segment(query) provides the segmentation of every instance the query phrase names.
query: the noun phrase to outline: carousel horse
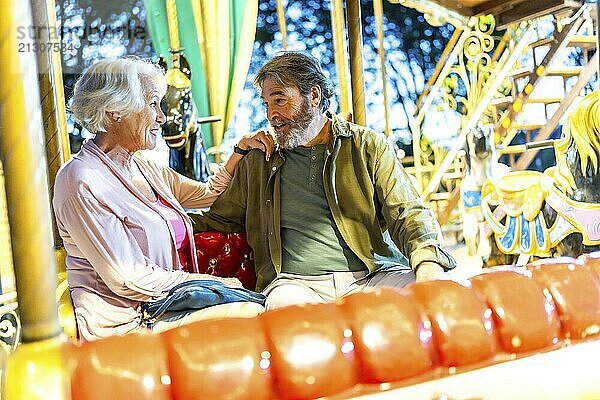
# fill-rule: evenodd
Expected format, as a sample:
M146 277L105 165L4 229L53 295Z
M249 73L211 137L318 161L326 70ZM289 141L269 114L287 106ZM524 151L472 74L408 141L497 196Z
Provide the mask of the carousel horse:
M166 116L166 121L162 128L162 136L169 148L169 163L171 168L180 173L195 180L206 182L210 173L208 160L200 127L200 123L219 121L219 117L198 118L191 90L191 68L180 50L171 50L173 62L173 67L169 69L164 58L160 57L158 63L166 72L167 90L161 106Z
M482 212L486 221L486 235L491 236L491 245L506 255L523 258L518 263L525 263L530 257L577 256L600 249L600 180L599 169L600 147L600 108L598 102L598 92L594 91L586 96L569 115L568 124L561 139L553 142L557 165L546 169L543 173L535 171L516 171L496 179L488 179L482 189Z
M198 118L191 91L191 71L188 63L180 50L171 50L173 62L173 67L168 70L164 57L159 57L159 65L166 70L167 90L161 107L166 116L166 122L162 127L162 135L170 149L170 167L182 174L196 180L206 182L210 174L206 150L204 146L200 124L219 121L219 117ZM210 231L195 234L194 239L196 244L198 265L199 270L190 272L199 272L224 277L237 277L246 288L254 289L256 280L254 272L254 266L253 255L247 243L245 234L239 233L226 233Z
M481 189L487 179L500 177L508 173L508 166L498 163L494 142L494 128L492 124L484 125L480 123L468 132L466 140L466 158L467 168L460 188L461 198L460 207L462 218L462 224L463 236L469 255L474 257L478 252L487 254L486 249L487 242L482 234L484 221L481 209Z

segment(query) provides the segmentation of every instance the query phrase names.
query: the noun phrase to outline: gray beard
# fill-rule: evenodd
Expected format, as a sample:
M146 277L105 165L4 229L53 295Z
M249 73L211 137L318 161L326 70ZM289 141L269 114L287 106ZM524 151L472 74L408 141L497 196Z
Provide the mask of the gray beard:
M289 132L285 137L281 136L277 136L277 142L279 146L285 149L292 149L301 146L309 141L308 134L308 130L305 128L292 128Z
M309 101L306 99L302 104L297 116L294 116L294 123L295 127L291 128L286 135L280 135L275 132L275 138L280 147L287 149L292 149L300 146L308 142L311 138L308 137L309 133L308 129L315 117L315 113L311 110Z

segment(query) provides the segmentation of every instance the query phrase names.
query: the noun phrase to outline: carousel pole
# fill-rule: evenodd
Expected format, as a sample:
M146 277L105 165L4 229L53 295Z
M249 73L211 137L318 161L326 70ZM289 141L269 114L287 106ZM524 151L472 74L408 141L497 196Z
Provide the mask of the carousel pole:
M287 29L285 15L285 10L282 3L282 0L277 0L276 3L279 30L282 35L282 46L283 50L286 50L287 46Z
M60 350L61 341L55 292L57 275L53 249L47 179L47 166L43 147L44 137L42 126L36 56L39 52L39 43L35 46L38 31L24 30L19 28L33 26L30 1L3 0L5 6L0 14L0 81L4 83L0 87L0 159L4 167L6 196L18 301L22 330L22 343L9 358L6 368L6 399L39 399L46 398L61 399L65 397L66 383Z
M2 127L4 132L0 136L0 158L4 166L7 203L19 306L22 324L23 342L36 341L56 336L60 331L58 323L55 298L56 270L53 254L47 179L47 169L43 147L44 140L37 71L36 52L18 51L20 43L31 50L36 40L29 35L18 42L17 28L21 26L33 26L29 1L4 0L14 4L0 14L4 21L1 25L3 30L0 68L2 72L1 79L4 83L0 92L3 103Z
M179 28L177 15L176 2L175 0L167 0L166 4L167 16L167 20L169 35L170 51L173 53L181 50L179 35ZM177 60L173 60L174 67L179 68L179 57Z
M60 41L56 27L55 0L32 0L32 14L34 27L51 27L51 29L39 31L43 36L37 39L41 46L46 46L51 43L55 46L48 51L41 51L37 53L37 63L43 124L46 147L46 154L48 165L48 183L51 193L53 188L56 175L61 166L70 158L70 152L69 139L66 126L66 115L61 63ZM54 245L57 250L62 248L62 241L58 232L53 212L50 216L54 235Z
M374 9L374 13L376 20L378 44L379 42L378 54L380 59L382 80L382 90L384 105L385 131L386 136L390 136L389 109L387 90L387 79L385 63L384 35L383 28L383 7L382 0L373 0Z
M353 120L357 124L365 126L366 122L363 69L362 52L362 32L360 0L346 0L346 9L348 28L350 65L352 98Z
M342 0L332 0L331 5L331 10L332 32L334 51L335 62L339 85L340 91L340 111L346 118L350 113L350 93L348 89L347 66L345 30L345 23L343 11Z

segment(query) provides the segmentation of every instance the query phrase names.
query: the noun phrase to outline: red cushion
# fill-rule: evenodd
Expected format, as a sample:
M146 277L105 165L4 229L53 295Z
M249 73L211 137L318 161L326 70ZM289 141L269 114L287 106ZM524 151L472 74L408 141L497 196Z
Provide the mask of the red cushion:
M163 333L169 356L169 365L175 399L273 399L270 367L270 354L267 347L267 342L260 323L258 319L241 319L202 321Z
M437 280L439 281L418 282L410 286L409 290L413 293L418 301L424 308L432 324L433 338L439 352L440 364L447 367L464 365L491 357L495 351L495 340L492 329L491 312L470 288L461 285L453 281Z
M252 290L255 288L256 280L254 269L254 260L252 251L248 244L244 233L226 233L212 231L208 232L196 233L194 237L196 248L199 272L224 277L234 277L239 279L245 287Z
M79 400L134 399L171 399L170 380L167 363L167 354L161 337L157 335L149 335L131 334L119 337L117 336L97 341L84 343L80 348L73 347L69 352L70 358L69 363L75 364L71 379L71 398Z
M432 334L430 323L419 313L411 296L389 289L378 289L371 292L357 293L344 298L341 304L342 310L345 314L352 330L358 359L360 364L360 378L362 382L371 383L396 381L416 375L429 369L432 365L433 344L431 338Z
M272 368L278 392L278 399L311 399L334 394L350 387L357 382L357 366L351 330L346 323L339 307L334 304L319 304L315 305L292 306L267 312L258 317L263 321L271 349Z
M479 275L471 278L472 286L487 302L491 308L497 334L503 349L509 352L524 352L550 346L558 342L560 333L560 325L552 299L545 295L541 287L531 279L519 273L512 271L497 271Z
M576 339L582 339L593 335L597 335L600 331L600 281L596 273L586 266L567 260L561 263L555 262L545 264L539 263L538 265L529 267L533 274L533 278L549 291L556 303L558 314L562 323L563 331L566 338Z

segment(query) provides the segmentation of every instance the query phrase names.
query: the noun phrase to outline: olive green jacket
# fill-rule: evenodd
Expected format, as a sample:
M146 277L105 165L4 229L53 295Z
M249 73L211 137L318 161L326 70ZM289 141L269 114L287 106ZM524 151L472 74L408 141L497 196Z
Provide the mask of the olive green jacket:
M443 249L440 229L432 211L423 204L409 177L402 167L384 136L364 127L347 122L328 112L327 116L332 120L332 139L326 148L324 172L324 185L328 203L337 226L347 244L372 272L398 254L392 244L384 241L384 231L388 231L391 238L398 248L410 261L410 265L415 270L424 261L434 262L449 270L455 266L453 258ZM281 272L282 246L280 232L280 169L286 160L282 151L274 152L269 161L265 161L263 152L254 149L239 162L230 185L213 204L209 211L192 215L195 231L216 230L226 232L246 232L248 242L254 251L258 291L263 289ZM311 217L307 214L307 224Z

